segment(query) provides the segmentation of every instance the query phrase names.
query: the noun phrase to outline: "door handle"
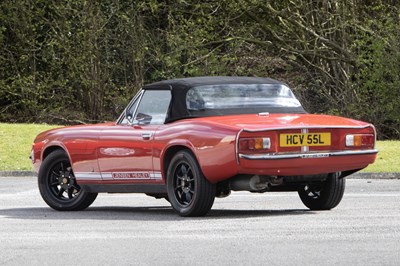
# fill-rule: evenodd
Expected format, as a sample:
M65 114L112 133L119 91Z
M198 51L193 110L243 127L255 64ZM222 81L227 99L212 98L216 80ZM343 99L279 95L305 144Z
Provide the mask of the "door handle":
M152 133L146 132L148 133L142 133L142 137L144 140L148 140L152 137Z

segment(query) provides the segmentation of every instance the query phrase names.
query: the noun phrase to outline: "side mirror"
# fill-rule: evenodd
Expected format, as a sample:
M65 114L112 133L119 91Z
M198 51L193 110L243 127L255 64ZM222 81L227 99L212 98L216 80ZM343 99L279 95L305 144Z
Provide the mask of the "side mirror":
M134 121L138 123L138 125L146 125L150 124L151 120L152 120L152 116L147 114L142 113L138 113L136 116L136 121Z

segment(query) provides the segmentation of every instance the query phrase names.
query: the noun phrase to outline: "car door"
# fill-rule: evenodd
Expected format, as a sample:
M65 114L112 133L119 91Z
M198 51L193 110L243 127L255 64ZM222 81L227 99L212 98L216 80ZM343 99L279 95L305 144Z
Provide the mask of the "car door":
M116 125L102 131L99 138L98 155L98 162L103 181L112 182L135 183L146 182L162 182L161 172L153 172L153 141L156 130L164 124L171 98L171 92L168 90L147 90L141 92L130 105L122 118Z

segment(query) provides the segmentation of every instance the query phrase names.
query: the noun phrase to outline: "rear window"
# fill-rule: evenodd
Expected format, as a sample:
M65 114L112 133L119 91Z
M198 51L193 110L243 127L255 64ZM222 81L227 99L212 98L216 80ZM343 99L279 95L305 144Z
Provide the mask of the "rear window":
M218 115L267 112L272 113L305 113L301 105L292 92L288 87L282 84L228 84L226 85L214 85L200 86L192 88L187 92L186 99L186 107L190 114L194 116Z

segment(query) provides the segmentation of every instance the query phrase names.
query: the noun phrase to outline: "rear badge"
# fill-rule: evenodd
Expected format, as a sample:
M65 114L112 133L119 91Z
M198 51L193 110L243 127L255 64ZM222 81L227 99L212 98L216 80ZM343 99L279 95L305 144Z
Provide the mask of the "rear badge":
M327 153L320 153L316 154L303 154L302 153L301 158L322 158L329 157L329 154Z

